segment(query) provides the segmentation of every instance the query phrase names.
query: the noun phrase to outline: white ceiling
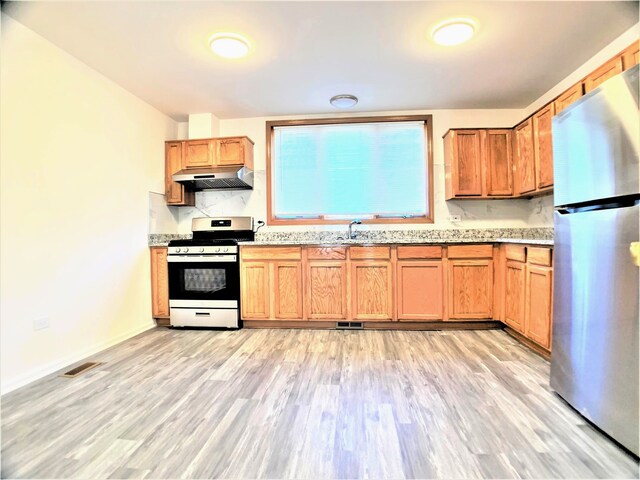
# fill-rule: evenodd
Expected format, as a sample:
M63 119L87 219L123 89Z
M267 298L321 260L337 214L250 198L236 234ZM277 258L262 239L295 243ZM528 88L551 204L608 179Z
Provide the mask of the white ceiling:
M79 2L4 2L3 11L176 120L184 121L189 113L211 112L222 118L308 114L336 112L327 102L332 95L347 93L357 95L361 101L351 112L452 108L524 108L638 21L638 1L593 2L536 1L530 2L439 1L415 2L387 1L246 2L242 1L219 2L209 1ZM427 34L435 24L447 18L460 15L475 17L481 28L473 40L457 47L438 47ZM243 34L254 43L250 57L233 61L216 58L207 47L207 39L213 32L231 31Z

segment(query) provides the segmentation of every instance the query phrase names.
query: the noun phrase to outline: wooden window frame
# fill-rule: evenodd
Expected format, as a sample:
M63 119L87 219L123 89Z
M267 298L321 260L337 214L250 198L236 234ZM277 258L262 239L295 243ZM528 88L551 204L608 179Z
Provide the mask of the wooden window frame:
M302 225L349 224L350 220L327 219L322 216L318 218L298 218L288 219L275 217L273 209L272 172L271 162L273 147L274 127L312 125L348 124L357 123L378 123L424 121L425 142L426 180L427 194L426 203L428 211L426 216L405 218L385 218L375 217L371 219L362 219L362 224L411 224L434 223L433 198L433 134L432 115L406 115L404 116L384 116L342 117L307 119L266 121L266 161L267 183L267 209L268 225Z

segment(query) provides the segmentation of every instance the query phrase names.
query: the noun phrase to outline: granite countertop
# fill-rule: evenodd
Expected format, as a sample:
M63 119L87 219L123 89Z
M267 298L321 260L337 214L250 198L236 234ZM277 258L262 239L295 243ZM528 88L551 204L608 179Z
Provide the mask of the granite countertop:
M346 232L332 231L299 231L293 232L271 231L258 232L254 242L240 242L240 245L281 245L349 245L372 244L438 244L461 243L515 243L553 246L553 228L502 228L500 229L469 229L425 230L361 230L358 234L358 238L351 240L341 240L337 237L346 237ZM149 246L166 246L170 240L191 238L191 234L149 234Z

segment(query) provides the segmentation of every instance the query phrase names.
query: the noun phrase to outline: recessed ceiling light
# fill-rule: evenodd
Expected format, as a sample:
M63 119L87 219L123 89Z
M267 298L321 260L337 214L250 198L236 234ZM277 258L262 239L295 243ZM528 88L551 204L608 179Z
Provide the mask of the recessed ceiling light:
M470 19L464 18L457 18L447 20L437 25L432 32L432 36L435 42L441 45L448 46L454 46L466 42L474 35L476 27L475 22Z
M335 107L344 109L346 108L350 108L354 106L359 102L356 96L345 94L341 95L336 95L330 99L330 104Z
M248 53L251 45L247 39L240 35L232 33L218 33L213 35L209 39L209 44L212 51L218 55L225 58L240 58L246 56Z

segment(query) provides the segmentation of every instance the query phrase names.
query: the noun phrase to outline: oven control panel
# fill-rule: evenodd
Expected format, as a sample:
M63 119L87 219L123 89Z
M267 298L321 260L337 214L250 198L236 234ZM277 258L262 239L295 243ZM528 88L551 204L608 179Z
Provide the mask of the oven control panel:
M168 247L168 255L176 254L189 255L189 254L198 255L206 255L237 254L238 250L237 246L220 245L222 246L196 246Z

